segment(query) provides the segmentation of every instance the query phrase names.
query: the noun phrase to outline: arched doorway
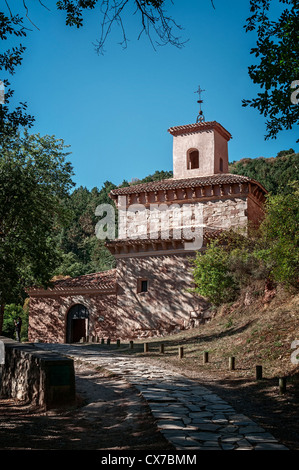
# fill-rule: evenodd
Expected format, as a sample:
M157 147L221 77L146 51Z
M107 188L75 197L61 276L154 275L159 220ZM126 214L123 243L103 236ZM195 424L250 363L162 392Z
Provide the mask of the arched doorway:
M89 311L84 305L80 304L75 304L77 305L72 306L68 312L67 317L67 324L66 339L67 343L72 343L79 342L82 337L86 337L88 331Z

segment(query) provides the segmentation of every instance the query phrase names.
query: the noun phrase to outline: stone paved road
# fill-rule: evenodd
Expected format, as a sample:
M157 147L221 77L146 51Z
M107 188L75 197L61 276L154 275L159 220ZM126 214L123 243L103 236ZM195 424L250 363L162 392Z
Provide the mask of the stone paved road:
M147 364L140 358L132 357L128 358L114 352L97 351L72 345L50 344L37 344L42 349L51 350L104 368L120 375L137 388L147 402L157 423L157 427L164 436L178 450L288 450L285 446L279 443L273 436L247 417L236 412L231 405L209 390L195 381L169 371L165 368Z

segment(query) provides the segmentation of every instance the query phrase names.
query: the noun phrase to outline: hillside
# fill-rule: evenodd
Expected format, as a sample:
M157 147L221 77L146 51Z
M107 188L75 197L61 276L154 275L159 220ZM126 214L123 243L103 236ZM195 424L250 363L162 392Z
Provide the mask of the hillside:
M276 157L270 158L261 157L252 159L246 158L240 160L236 162L232 162L229 166L229 171L234 174L244 175L256 180L264 186L267 191L273 194L288 194L290 191L289 183L299 180L299 154L290 149L279 152Z
M264 284L260 282L243 291L236 303L223 305L216 310L214 318L208 323L191 330L182 331L174 336L149 340L149 353L144 353L141 345L135 347L135 354L142 355L147 360L167 364L168 368L178 370L186 376L198 380L232 405L236 411L249 417L261 425L292 450L299 450L299 427L298 416L299 394L299 365L292 363L291 356L297 349L299 362L299 346L295 349L290 348L294 340L299 340L299 294L291 294L281 289L271 292L264 291ZM282 376L286 378L286 390L281 394L279 380ZM256 380L256 365L262 365L262 380ZM229 360L231 356L235 357L235 370L229 370ZM203 351L209 352L209 363L203 363ZM178 358L178 346L183 346L184 358ZM163 341L165 353L159 353L159 345Z
M235 371L234 376L245 378L255 378L255 365L263 365L263 377L270 379L277 377L292 376L299 372L299 358L297 366L291 360L291 354L296 350L291 348L292 342L299 339L299 315L299 293L287 291L279 286L271 291L267 290L264 282L258 281L245 288L235 303L224 304L214 309L214 316L209 322L189 330L184 330L174 335L162 338L148 339L151 354L168 363L178 366L189 373L202 373L217 374L217 378L231 376L232 372L228 369L229 357L235 357ZM178 346L184 346L184 355L182 359L178 359ZM203 354L207 350L209 354L209 362L203 365ZM159 352L159 345L162 341L165 346L165 352L162 356ZM142 352L135 349L134 354L142 354Z
M248 416L263 427L292 450L299 450L299 428L298 415L299 393L299 365L291 362L291 355L297 351L291 348L292 342L299 339L299 294L291 293L279 288L274 291L265 291L265 283L259 281L246 288L235 303L222 305L214 311L215 315L210 322L189 330L184 330L171 336L145 339L134 342L133 350L128 348L128 344L123 344L119 349L115 344L107 345L93 345L94 348L117 349L118 353L141 356L144 360L161 365L166 365L168 369L178 371L187 377L196 379L231 404L238 413ZM282 393L279 386L280 377L286 377L286 390ZM262 379L256 380L256 365L262 365ZM235 357L235 370L229 370L229 360L231 356ZM206 350L209 354L209 361L203 364L203 354ZM183 357L179 359L178 352L179 345L183 347ZM148 342L148 352L144 352L144 341ZM160 352L160 343L164 343L164 353ZM299 363L299 346L297 346L298 356Z

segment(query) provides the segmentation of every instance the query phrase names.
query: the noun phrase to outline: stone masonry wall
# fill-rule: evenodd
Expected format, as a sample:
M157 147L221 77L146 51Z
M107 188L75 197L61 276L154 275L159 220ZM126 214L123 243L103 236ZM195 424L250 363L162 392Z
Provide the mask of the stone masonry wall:
M75 402L75 378L73 360L59 355L38 350L31 345L18 343L12 340L0 336L0 338L5 347L5 364L0 366L1 375L0 382L0 397L5 398L15 398L48 409L56 406L67 405L73 405Z
M128 338L147 336L161 335L185 328L189 328L201 321L203 314L208 310L208 305L204 300L188 291L193 286L190 268L190 257L186 255L174 255L127 258L118 259L118 294L117 317L117 326L119 333ZM138 282L143 279L148 281L148 292L138 292Z
M174 200L172 205L160 204L153 204L148 208L140 206L140 210L138 210L138 205L132 206L132 209L136 208L136 211L120 212L119 217L121 226L126 229L123 233L129 238L151 238L150 234L157 234L164 228L170 231L178 229L176 238L180 238L185 227L195 227L203 224L208 229L226 229L232 227L246 226L248 220L246 215L247 209L247 197L233 197L186 204L176 204Z
M29 327L28 332L30 342L61 343L65 343L67 336L67 315L69 310L73 305L80 304L84 305L89 311L88 336L101 336L105 326L105 321L99 321L99 318L109 318L110 311L115 311L116 307L116 295L110 294L105 295L101 294L69 295L49 295L30 297Z

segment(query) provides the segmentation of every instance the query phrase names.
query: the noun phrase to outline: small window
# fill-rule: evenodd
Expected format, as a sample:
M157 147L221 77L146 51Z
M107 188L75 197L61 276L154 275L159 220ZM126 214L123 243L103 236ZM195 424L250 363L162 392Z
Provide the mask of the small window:
M148 290L148 281L146 280L142 280L141 283L141 292L147 292Z
M190 149L187 154L187 169L198 169L199 167L199 151L195 149Z
M224 159L220 158L219 163L219 168L220 172L223 172L223 160Z
M137 283L137 293L141 293L148 292L148 280L144 279L139 279Z

